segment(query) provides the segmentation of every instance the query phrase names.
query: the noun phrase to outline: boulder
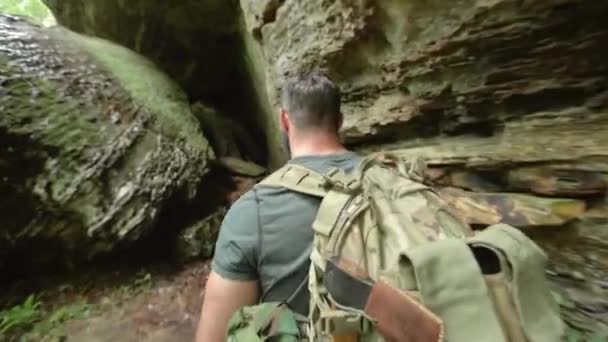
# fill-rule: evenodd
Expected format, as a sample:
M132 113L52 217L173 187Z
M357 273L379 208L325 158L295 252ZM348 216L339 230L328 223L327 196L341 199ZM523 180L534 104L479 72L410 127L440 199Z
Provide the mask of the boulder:
M246 128L249 135L254 135L256 143L246 149L256 149L256 155L247 156L257 163L266 164L266 156L269 152L265 142L265 132L266 118L259 115L261 105L252 90L258 86L249 74L240 27L238 2L233 0L88 0L84 2L79 0L41 0L50 8L58 23L76 32L109 40L126 47L148 58L180 85L186 92L191 102L201 101L219 110L222 116L229 118Z
M175 248L178 260L182 262L187 262L196 259L206 259L212 257L219 229L226 212L226 208L220 208L218 211L207 217L194 223L190 226L181 231L177 239Z
M45 29L14 17L0 15L0 160L0 245L2 249L0 260L10 257L14 250L31 247L33 242L42 247L35 253L25 253L31 259L51 259L56 246L62 251L90 257L138 240L149 231L167 204L172 201L188 201L198 195L201 180L208 170L208 161L214 158L214 154L190 109L186 96L178 86L148 60L125 48L101 39L83 36L61 27Z
M238 39L237 8L233 1L217 0L182 0L170 2L159 0L137 0L133 1L111 0L93 0L84 2L69 0L43 0L53 13L58 23L74 31L106 39L127 47L149 58L157 64L184 88L208 98L219 98L235 78L240 56L234 53Z

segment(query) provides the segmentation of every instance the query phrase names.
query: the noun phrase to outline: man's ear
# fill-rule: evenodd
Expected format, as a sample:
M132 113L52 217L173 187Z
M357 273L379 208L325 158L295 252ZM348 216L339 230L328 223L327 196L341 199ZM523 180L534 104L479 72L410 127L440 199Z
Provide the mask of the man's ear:
M291 125L289 117L287 112L285 109L281 108L280 113L280 125L282 130L287 133L289 132L290 125Z

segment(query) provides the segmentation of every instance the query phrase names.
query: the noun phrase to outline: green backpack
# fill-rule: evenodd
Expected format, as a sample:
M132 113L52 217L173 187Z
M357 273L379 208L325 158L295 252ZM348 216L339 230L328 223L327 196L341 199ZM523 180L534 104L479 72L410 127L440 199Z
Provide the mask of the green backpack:
M323 198L313 228L315 233L309 273L306 284L310 293L310 311L308 317L300 317L289 309L288 302L266 303L241 309L232 316L227 333L228 341L428 341L556 342L563 338L565 326L551 297L545 278L546 257L542 250L519 230L504 224L495 225L475 234L432 189L423 183L423 165L417 161L410 161L389 153L377 153L365 157L352 175L336 169L323 176L299 165L286 165L261 182L265 185L285 187L294 191Z

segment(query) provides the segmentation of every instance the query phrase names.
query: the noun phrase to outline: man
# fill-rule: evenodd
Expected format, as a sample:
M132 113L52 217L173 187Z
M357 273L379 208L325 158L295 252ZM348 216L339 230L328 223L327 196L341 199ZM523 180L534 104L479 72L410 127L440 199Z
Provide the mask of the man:
M308 315L308 295L306 286L301 286L308 272L313 236L312 225L320 203L319 199L290 191L286 189L258 186L241 197L231 208L224 219L217 242L210 276L207 283L201 317L197 333L197 342L209 342L224 341L227 323L231 315L241 307L267 301L282 301L293 295L291 309L303 315ZM342 124L342 115L340 109L340 91L336 85L319 73L313 72L290 80L283 88L280 124L290 156L288 163L296 163L321 173L327 172L330 168L337 167L349 172L356 167L358 156L344 147L339 141L338 131Z

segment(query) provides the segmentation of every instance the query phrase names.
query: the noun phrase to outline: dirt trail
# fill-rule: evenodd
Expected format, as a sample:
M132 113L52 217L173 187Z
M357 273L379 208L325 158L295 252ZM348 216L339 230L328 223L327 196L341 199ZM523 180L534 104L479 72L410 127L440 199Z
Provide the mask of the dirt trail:
M102 275L97 279L93 277L86 280L86 284L78 284L67 289L58 286L46 292L43 301L46 312L42 321L36 325L24 336L9 337L9 341L32 341L55 342L61 341L88 342L132 342L147 341L154 342L193 341L200 314L204 288L210 268L210 261L200 261L189 264L174 272L159 271L141 272L136 276L131 276L125 281L120 274L113 275L117 280L115 285L109 286L102 278L109 275Z

